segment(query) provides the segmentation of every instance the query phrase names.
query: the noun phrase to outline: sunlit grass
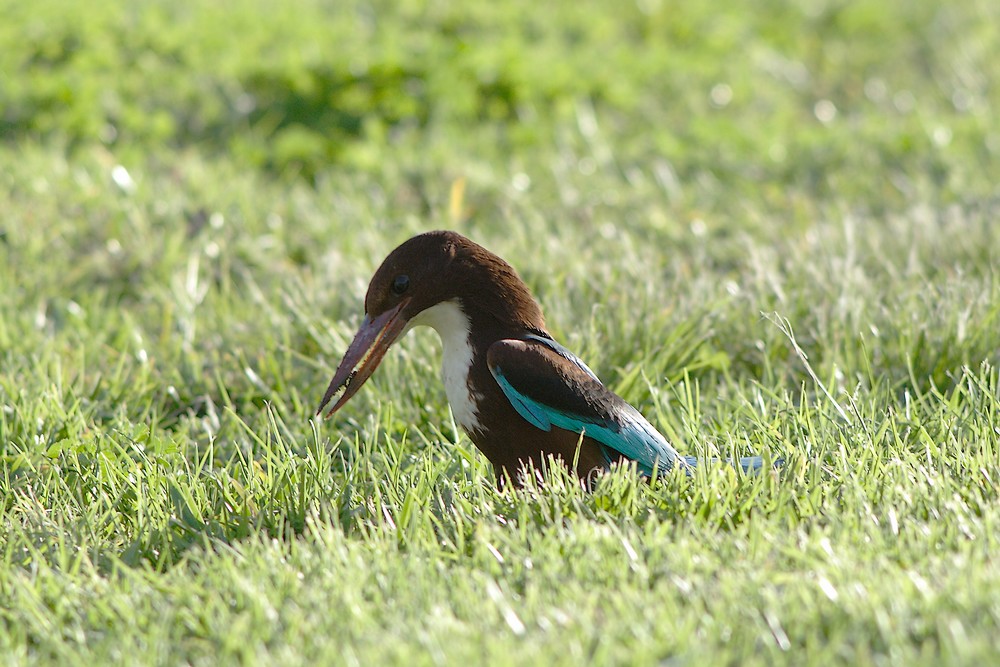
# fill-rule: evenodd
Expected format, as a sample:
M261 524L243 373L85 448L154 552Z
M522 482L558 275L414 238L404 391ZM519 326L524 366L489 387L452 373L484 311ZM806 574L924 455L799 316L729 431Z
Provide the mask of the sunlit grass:
M262 10L256 0L239 0L230 7L243 31L220 32L216 10L189 3L141 14L44 2L0 28L4 137L0 149L0 487L0 652L9 664L992 664L1000 653L1000 352L1000 296L995 233L998 71L987 57L1000 43L992 4L772 4L769 9L638 4L619 19L603 6L456 8L354 4L332 13L309 1ZM559 471L524 490L499 492L488 464L452 421L438 374L441 347L432 332L416 331L396 345L372 380L332 421L317 419L314 408L361 317L366 280L388 250L417 231L454 227L511 260L537 294L551 330L688 455L784 458L781 469L747 477L722 465L642 483L629 469L614 470L588 493ZM360 74L337 94L371 116L357 132L325 131L329 117L298 118L300 135L283 135L288 118L240 115L225 102L257 85L258 102L280 115L309 85L335 87L351 66ZM400 85L420 122L396 118L390 99ZM412 61L402 84L384 66ZM334 34L358 62L341 62ZM355 25L378 26L369 41Z

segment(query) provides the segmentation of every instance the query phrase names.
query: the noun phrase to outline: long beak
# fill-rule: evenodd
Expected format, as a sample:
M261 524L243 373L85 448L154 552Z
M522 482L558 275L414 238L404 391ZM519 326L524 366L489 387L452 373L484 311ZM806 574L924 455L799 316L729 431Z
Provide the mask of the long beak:
M334 395L342 388L346 387L344 392L326 415L327 419L347 402L373 373L389 348L405 329L408 320L399 313L410 299L406 299L397 306L379 315L373 319L367 315L340 363L316 413L321 414Z

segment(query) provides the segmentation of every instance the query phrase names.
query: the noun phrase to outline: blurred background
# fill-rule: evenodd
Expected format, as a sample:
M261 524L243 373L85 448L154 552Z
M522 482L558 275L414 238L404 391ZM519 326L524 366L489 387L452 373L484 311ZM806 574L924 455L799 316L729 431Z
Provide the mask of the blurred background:
M489 3L228 0L132 3L116 0L92 7L42 0L30 3L4 2L0 57L0 124L6 152L31 143L60 147L70 154L100 146L123 160L148 159L157 152L185 150L271 175L313 181L338 172L406 173L419 192L420 175L449 169L472 178L498 171L529 172L526 184L560 170L592 172L614 162L623 173L640 169L676 194L708 195L707 178L730 196L761 188L805 195L879 199L887 206L899 205L925 185L952 199L993 193L988 172L997 160L997 11L990 2L848 2L832 0L725 2L699 7L669 0Z

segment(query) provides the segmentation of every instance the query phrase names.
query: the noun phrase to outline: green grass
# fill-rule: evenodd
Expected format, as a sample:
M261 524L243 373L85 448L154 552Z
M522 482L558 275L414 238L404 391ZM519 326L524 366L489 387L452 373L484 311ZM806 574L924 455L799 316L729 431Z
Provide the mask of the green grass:
M467 664L986 665L1000 658L1000 284L998 272L1000 12L991 2L906 2L615 3L227 2L1 2L0 10L0 248L0 652L6 664ZM360 318L365 284L384 254L411 234L437 227L454 227L511 260L536 293L553 331L687 454L785 457L782 470L749 478L721 466L645 484L620 469L587 494L556 473L540 488L498 493L488 464L453 424L438 375L439 345L431 332L416 331L395 348L372 380L335 419L322 423L311 415Z

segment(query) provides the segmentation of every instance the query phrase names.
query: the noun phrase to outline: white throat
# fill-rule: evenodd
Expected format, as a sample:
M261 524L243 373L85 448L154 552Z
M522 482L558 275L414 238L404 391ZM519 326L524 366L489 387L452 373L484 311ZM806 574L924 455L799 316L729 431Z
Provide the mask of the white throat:
M456 299L439 303L421 312L409 322L410 326L426 325L436 330L442 341L443 347L442 374L447 397L455 419L466 432L481 430L478 416L478 400L481 396L471 390L468 380L468 375L473 359L473 352L470 336L470 321Z

